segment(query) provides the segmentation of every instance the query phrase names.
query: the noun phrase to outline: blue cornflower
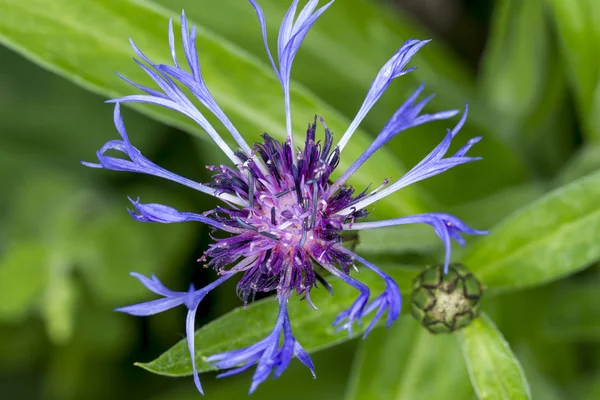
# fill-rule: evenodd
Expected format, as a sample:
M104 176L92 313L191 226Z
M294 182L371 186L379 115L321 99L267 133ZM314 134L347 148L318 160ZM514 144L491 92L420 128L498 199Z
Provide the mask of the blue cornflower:
M405 224L430 224L446 247L445 267L450 262L451 238L464 245L461 233L479 235L487 232L472 229L453 216L441 213L429 213L375 222L355 222L367 216L368 206L406 186L443 172L455 166L480 159L466 156L467 150L480 139L472 139L454 155L445 157L451 142L465 123L467 107L457 124L436 148L406 174L391 184L386 180L376 191L358 193L346 183L370 156L397 134L409 128L432 121L450 118L457 114L456 110L427 114L420 114L432 97L417 101L423 87L418 88L395 113L372 143L336 181L329 180L338 165L343 149L364 118L394 79L411 71L406 66L415 53L429 41L407 40L377 74L358 113L335 147L333 137L322 118L316 116L308 126L303 149L294 147L290 103L290 76L293 59L310 28L331 3L317 9L318 0L310 0L296 18L297 0L293 1L281 24L278 40L277 64L269 51L263 12L255 0L250 0L259 20L268 57L283 89L285 104L287 139L283 144L264 133L261 142L250 147L214 100L203 79L196 50L196 28L189 30L185 16L181 16L183 49L189 71L183 69L176 56L172 21L169 22L169 43L174 65L153 64L132 42L132 46L139 59L135 61L154 81L161 90L149 88L122 78L145 93L115 99L114 123L122 139L109 141L97 153L99 164L83 162L89 167L142 173L166 178L217 198L224 204L202 214L180 211L161 204L144 204L132 199L131 216L138 221L166 223L198 221L227 233L225 238L216 239L200 259L216 270L220 278L202 288L179 292L168 290L154 275L150 278L132 273L144 286L163 298L118 309L123 312L139 316L153 315L183 304L188 308L186 333L197 389L202 392L194 357L194 324L197 307L207 293L234 275L242 274L236 289L244 304L258 292L276 291L279 313L272 333L257 343L246 348L210 356L207 360L219 369L230 369L219 376L230 376L256 365L250 393L273 372L276 378L284 371L294 355L314 373L312 360L293 335L286 304L293 291L305 298L311 306L310 293L316 281L324 281L318 272L324 270L357 289L360 293L355 302L335 319L334 325L352 332L353 325L375 310L365 336L387 311L387 326L399 317L402 298L396 282L373 264L342 246L341 232ZM199 124L231 160L231 165L208 167L215 172L212 182L201 184L172 173L149 161L130 143L120 112L120 103L138 102L158 105L179 111ZM384 279L386 287L381 295L371 301L369 287L349 275L356 261ZM232 150L183 91L183 86L224 124L240 148L236 151ZM324 127L324 142L315 141L318 122ZM126 160L105 155L108 150L116 150L126 155Z

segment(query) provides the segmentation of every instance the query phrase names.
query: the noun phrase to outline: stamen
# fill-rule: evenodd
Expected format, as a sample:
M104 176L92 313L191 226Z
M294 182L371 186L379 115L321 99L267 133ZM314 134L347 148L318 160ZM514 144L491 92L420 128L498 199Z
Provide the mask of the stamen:
M317 211L318 207L318 198L317 200L318 192L318 186L315 181L313 185L313 203L312 201L313 207L312 214L309 227L311 229L313 228L316 220Z
M302 234L301 239L299 245L300 249L305 244L307 235L307 221L305 218L303 221Z
M249 201L249 207L252 208L254 207L254 178L251 172L248 172L248 183L249 189L248 194L249 192L249 198L248 203Z
M243 227L251 230L256 232L261 235L270 239L277 240L278 242L279 238L279 237L271 233L259 230L258 228L250 224L245 222L238 217L235 217L236 221Z
M287 189L283 191L274 195L276 196L274 197L279 198L291 192L292 189Z
M277 224L276 219L276 211L275 207L272 207L271 210L271 222L274 226L275 225Z
M252 225L245 222L238 217L236 216L235 218L238 223L243 227L257 232L259 231L257 227L255 227Z
M294 165L293 164L291 168L295 186L295 188L297 196L297 201L298 203L302 203L303 199L302 191L300 186L300 182L298 168Z
M318 273L315 270L315 277L332 296L333 296L333 289L331 285Z

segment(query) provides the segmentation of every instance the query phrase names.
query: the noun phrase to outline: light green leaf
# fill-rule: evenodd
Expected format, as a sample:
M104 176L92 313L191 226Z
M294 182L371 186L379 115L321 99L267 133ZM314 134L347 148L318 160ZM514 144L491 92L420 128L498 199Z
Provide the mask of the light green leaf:
M49 275L41 307L41 312L44 317L46 324L46 329L49 337L56 344L63 344L69 341L73 335L75 309L77 297L75 282L70 275L72 272L72 265L69 258L62 254L56 252L51 255L47 266Z
M590 144L580 149L569 161L560 172L560 173L556 179L556 185L564 185L569 183L572 181L594 172L600 169L600 145L596 144Z
M378 328L361 344L355 356L353 372L349 378L346 400L362 400L371 399L402 400L406 399L415 400L443 399L454 400L470 400L474 395L459 348L453 335L432 335L421 326L410 316L404 316L388 330Z
M600 104L597 100L596 89L599 85L600 71L600 58L598 57L597 46L600 41L600 4L595 0L575 0L571 1L557 0L546 0L550 7L562 49L562 56L566 61L569 71L568 75L575 95L580 115L584 123L583 130L591 139L598 140L600 136L600 131L591 127L597 128L597 118L594 114L598 112Z
M10 246L0 254L0 320L12 322L23 318L30 309L41 302L42 293L48 278L46 265L48 261L48 252L45 247L37 243L20 242Z
M544 0L533 0L524 2L519 0L502 0L496 3L490 38L482 61L481 80L481 88L489 102L502 114L518 120L530 114L539 102L546 83L549 51L549 40L547 24L544 12Z
M493 291L509 290L542 284L575 272L585 267L600 257L600 244L597 239L600 234L600 206L597 200L600 195L600 173L597 172L551 192L542 198L517 211L491 230L491 234L472 246L465 254L462 260L481 281Z
M196 363L200 372L210 371L215 369L203 360L210 355L248 346L264 338L272 331L277 313L277 305L271 297L251 304L246 308L238 308L198 329L195 334L196 348ZM319 310L314 310L304 301L300 301L296 296L291 300L288 307L294 335L306 351L313 352L347 341L351 339L346 331L336 332L332 324L337 314L349 307L357 296L357 291L342 281L331 281L335 296L330 296L325 289L315 290L311 293L311 298ZM192 370L185 338L152 362L137 364L150 372L171 376L182 376L191 374ZM408 293L416 273L391 267L383 269L397 281L403 293ZM374 296L384 288L381 278L367 270L362 270L359 279L370 287ZM354 329L354 336L360 335L367 326Z
M365 230L359 232L358 251L373 257L406 255L412 253L430 259L424 262L417 262L421 265L439 262L443 255L443 244L430 226L420 225L409 225ZM470 202L460 206L451 208L449 212L465 221L468 225L478 229L487 229L500 221L515 210L540 197L547 189L546 185L533 183L529 183L500 191L481 199ZM453 259L460 260L464 249L455 244L452 251ZM470 248L470 242L477 239L467 236L467 249Z
M530 390L521 366L503 337L489 317L483 314L470 325L457 334L475 391L480 400L512 400L531 399Z
M480 87L483 96L498 114L504 116L496 122L506 133L507 137L532 169L541 175L548 176L553 175L568 158L573 147L571 136L572 127L564 63L556 62L558 50L553 40L545 12L544 0L521 1L517 0L503 0L496 3L491 32L481 64Z
M133 54L126 37L132 37L154 63L171 63L167 35L167 23L171 14L152 4L135 1L86 0L75 3L67 0L57 0L49 3L44 0L0 0L3 16L0 22L0 41L35 62L96 93L116 97L136 92L132 87L113 75L116 70L135 82L152 85L145 73L130 60ZM207 84L219 104L249 141L254 142L264 130L281 140L285 137L285 123L280 85L270 67L200 25L196 39L202 44L200 57ZM307 121L311 120L315 112L327 116L327 123L334 132L342 133L348 125L349 121L318 98L297 84L292 84L292 108L294 112L294 130L299 133L305 131ZM384 179L379 165L386 165L385 176L400 177L405 170L386 148L376 154L376 162L371 162L354 175L353 183L358 187L367 187L373 180ZM416 188L411 187L378 203L378 215L394 215L419 212L425 210L425 205ZM180 114L158 107L139 105L134 107L151 117L193 133L204 139L209 138L197 125ZM357 132L345 150L340 166L341 171L359 156L370 142L365 132ZM135 144L135 136L143 133L129 132Z

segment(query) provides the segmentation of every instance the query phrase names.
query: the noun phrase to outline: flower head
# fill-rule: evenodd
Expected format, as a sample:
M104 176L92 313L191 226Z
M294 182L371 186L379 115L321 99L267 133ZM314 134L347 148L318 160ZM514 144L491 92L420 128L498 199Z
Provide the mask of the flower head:
M325 282L321 274L328 273L356 288L360 292L355 302L332 322L351 333L355 323L373 313L365 337L386 312L388 326L399 317L402 298L396 282L373 264L342 246L342 233L346 231L416 223L430 224L446 246L446 269L450 259L450 239L464 244L461 233L480 235L487 232L472 229L453 216L440 213L422 214L375 222L359 222L368 215L368 206L410 184L438 174L458 165L479 159L465 156L467 152L480 138L472 139L454 155L445 157L451 142L465 123L467 108L458 123L435 149L404 176L390 184L387 180L375 191L358 193L346 182L370 156L401 131L432 121L450 118L456 114L456 110L425 114L420 113L432 96L417 102L422 86L400 107L373 142L336 181L332 181L332 174L338 165L344 147L363 119L394 79L413 70L405 68L415 54L428 41L408 40L392 57L377 74L356 117L337 144L322 118L315 115L309 124L301 148L294 147L289 96L291 65L300 45L311 27L331 3L317 9L318 0L310 0L296 17L298 1L294 1L284 18L279 33L276 63L268 48L264 15L256 2L249 0L258 17L268 55L284 92L287 140L281 143L265 133L252 147L248 145L215 101L203 79L196 50L196 29L188 27L185 15L181 16L181 34L187 71L176 56L173 23L169 21L169 41L173 65L155 65L132 43L139 65L154 81L160 90L145 87L122 78L144 93L115 99L114 120L121 139L109 141L97 153L98 163L83 163L90 167L147 174L171 180L220 199L223 204L202 214L179 211L166 205L146 204L130 199L133 205L130 213L137 221L167 223L197 221L225 233L210 246L200 259L217 272L219 278L202 288L179 292L169 290L155 277L149 278L133 273L146 288L163 298L118 309L123 312L139 316L152 315L184 304L188 310L186 333L197 389L202 391L194 360L194 328L196 308L208 292L235 275L240 275L236 291L245 304L258 292L276 292L280 310L274 330L264 339L249 347L212 356L207 360L220 369L230 369L220 376L233 375L256 365L251 392L274 371L275 377L280 376L294 355L314 373L312 361L293 334L287 310L287 301L294 292L310 301L310 293L317 281ZM232 164L209 167L214 173L212 182L198 183L168 171L148 160L129 140L120 112L120 103L141 102L169 108L188 116L202 127L229 158ZM385 280L386 290L373 300L367 286L349 275L356 261ZM182 90L186 89L228 129L239 148L232 150ZM110 150L120 151L126 158L117 158L105 154ZM317 130L323 130L323 140L317 140Z

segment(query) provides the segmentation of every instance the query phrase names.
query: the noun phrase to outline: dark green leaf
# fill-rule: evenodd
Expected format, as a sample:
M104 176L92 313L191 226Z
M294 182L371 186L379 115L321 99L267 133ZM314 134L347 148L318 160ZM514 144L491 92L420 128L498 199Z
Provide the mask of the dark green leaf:
M483 314L469 326L461 331L458 336L467 365L473 386L477 395L480 400L512 400L531 399L530 390L519 361L515 357L508 344L489 317Z
M246 308L238 308L200 328L195 334L196 348L196 361L200 372L215 370L204 360L210 355L251 345L267 336L271 331L277 315L277 305L271 297L251 304ZM305 302L295 297L290 301L288 308L294 334L307 352L314 352L351 339L345 331L336 332L332 325L336 315L350 306L358 294L353 288L340 281L331 281L335 296L330 296L325 289L315 290L310 297L319 310L314 310ZM171 376L182 376L191 374L192 370L186 341L182 340L155 360L151 362L137 364L149 371L159 374ZM383 268L398 282L403 293L409 293L415 273L392 267ZM370 287L374 296L384 288L381 278L367 270L362 270L359 279ZM360 335L366 327L355 329L354 336Z
M600 244L597 239L600 234L600 206L597 200L600 195L600 173L595 173L551 192L542 198L519 210L492 229L491 234L469 248L462 260L490 290L512 290L523 287L539 285L573 273L585 267L600 257Z
M366 341L362 342L356 354L352 373L349 379L346 400L380 399L399 400L407 399L416 400L435 399L470 400L473 395L466 368L454 335L432 335L415 321L411 316L404 316L388 330L378 329L369 335Z

